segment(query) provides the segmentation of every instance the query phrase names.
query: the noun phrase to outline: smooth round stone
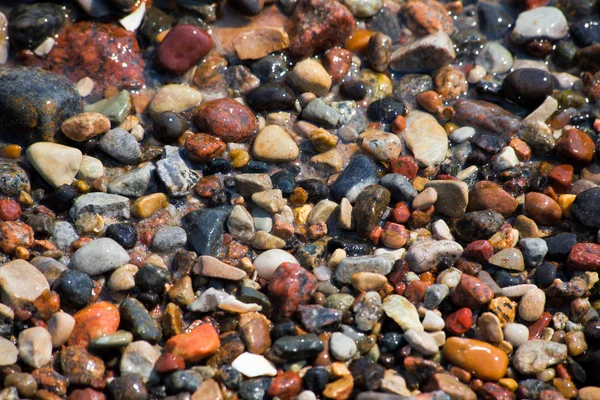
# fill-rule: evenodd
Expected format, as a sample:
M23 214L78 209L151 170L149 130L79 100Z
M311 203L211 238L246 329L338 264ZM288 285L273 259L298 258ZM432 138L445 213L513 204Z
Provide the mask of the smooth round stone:
M153 136L160 141L164 143L169 143L173 142L183 134L189 127L189 125L185 119L172 111L165 111L153 117Z
M558 9L554 7L539 7L520 13L515 23L515 26L512 32L512 38L516 43L521 44L525 43L534 39L542 39L557 40L562 38L568 33L568 23L563 13Z
M61 304L64 308L72 310L79 310L87 305L92 295L92 291L94 287L94 281L85 273L80 271L68 269L61 273L57 280L54 283L52 289L57 292L61 299Z
M513 64L513 57L509 50L500 44L495 42L487 44L481 51L475 60L476 64L482 66L488 73L501 74L509 71Z
M597 229L600 227L600 188L593 188L583 192L578 195L571 207L571 214L581 223L587 227Z
M158 47L155 58L157 64L169 72L177 74L183 74L204 57L211 49L213 45L212 38L207 32L192 25L184 25L176 26L170 29L168 33Z
M525 293L520 300L518 309L519 317L525 321L533 322L538 320L542 315L546 301L545 291L536 288Z
M443 346L443 356L451 363L472 373L477 377L484 380L496 381L502 378L506 373L509 360L507 355L500 349L488 343L477 340L454 337L450 337Z
M52 357L52 339L50 334L47 329L40 327L34 327L26 329L20 333L18 338L19 358L28 365L34 368L39 368L50 362Z
M75 141L80 142L90 139L109 130L111 126L110 121L107 117L99 113L91 112L84 112L68 119L61 124L61 130L67 137Z
M288 132L284 128L277 125L269 125L260 130L253 143L252 152L253 156L260 160L268 162L287 162L296 160L299 155L299 148Z
M260 254L254 261L254 267L257 272L258 276L264 279L270 279L276 269L283 263L287 262L296 264L300 264L296 258L286 251L278 249L271 249Z
M232 99L225 98L205 102L196 109L193 119L199 130L206 133L216 136L227 143L233 142L238 143L243 142L250 138L258 129L258 124L256 116L249 108Z
M138 236L136 229L134 225L130 223L122 223L120 224L113 224L109 226L105 232L105 237L112 239L124 248L126 249L130 249L134 247L137 241Z
M361 100L365 98L367 94L367 88L363 82L357 80L355 81L349 80L351 81L346 81L341 84L339 88L340 94L346 98L357 101Z
M556 268L553 264L545 262L536 268L535 277L535 281L537 285L541 287L545 287L549 286L553 282L556 277L557 272Z
M597 43L600 43L600 24L598 20L594 17L595 18L587 18L576 22L570 25L570 30L571 34L576 43L581 47L590 46Z
M85 180L93 180L102 177L104 174L104 167L101 161L93 157L83 155L81 165L79 170L77 174L77 178Z
M254 62L251 66L252 73L258 77L263 82L269 82L283 79L288 71L288 62L284 55L272 54L274 55L268 55Z
M180 227L174 226L159 229L154 236L152 244L152 248L156 251L161 252L169 252L177 249L184 246L187 241L187 235L184 229Z
M32 145L27 149L26 154L27 158L36 170L52 187L56 188L62 185L70 185L78 172L82 161L82 154L80 150L75 148L54 143L44 142L39 142Z
M323 96L328 93L332 83L331 78L323 66L318 62L312 59L306 59L296 64L292 70L288 73L287 78L291 85L300 93L307 92L313 93L317 96Z
M158 115L166 111L170 111L177 113L190 109L199 105L202 101L202 94L197 90L186 85L176 84L170 84L162 87L158 90L152 99L148 107L150 115L154 118Z
M524 208L528 216L537 223L543 225L553 225L559 222L562 216L562 212L560 206L551 198L541 193L535 192L530 192L525 197L525 201Z
M542 103L552 92L553 88L553 78L548 72L534 68L523 68L514 71L505 77L502 86L503 92L508 99L520 105L526 106L531 108L536 107Z
M523 254L519 249L513 248L508 248L500 251L496 253L486 261L495 266L509 270L514 271L523 271L525 267L524 262Z
M117 331L117 332L97 338L91 341L88 346L91 349L99 350L104 349L111 349L126 346L133 341L133 336L130 332L124 331Z
M208 163L225 152L226 148L226 144L221 140L213 136L202 133L197 134L187 137L184 145L187 157L193 162L198 163Z
M503 329L504 338L516 348L529 339L529 330L525 325L517 323L507 323Z
M110 393L115 400L148 400L148 392L142 376L138 374L129 374L117 377L109 383L108 389Z
M420 193L413 199L412 204L413 209L418 210L425 210L431 206L436 202L438 197L435 189L430 187L425 189Z
M495 211L491 210L485 210L465 213L456 223L455 228L459 238L466 242L470 242L481 239L487 239L499 230L504 221L502 215Z
M339 332L334 332L330 340L329 345L329 349L333 357L338 360L343 361L350 359L357 351L357 346L353 339Z
M31 374L15 372L6 376L3 383L5 388L14 387L18 390L19 394L25 398L33 398L36 392L38 385L35 378Z
M109 238L99 238L88 243L75 252L69 264L69 268L84 272L90 276L96 276L114 270L128 262L130 258L128 254L123 247L113 240Z
M252 109L259 112L281 110L293 110L295 105L296 96L293 90L286 83L274 81L266 83L258 87L246 95L246 100Z
M22 48L34 49L48 37L53 37L58 33L65 22L67 12L66 8L62 7L58 4L44 3L39 3L35 4L18 4L11 10L8 30L11 46Z
M277 373L275 366L269 361L261 355L244 352L237 357L232 363L231 366L245 376L252 378L262 376L275 376Z
M53 348L57 348L65 344L74 328L75 324L75 320L70 314L60 311L62 312L55 313L50 319L46 321L47 327L52 339L52 344Z
M161 293L164 289L164 284L170 280L170 272L165 268L150 264L146 264L138 270L135 276L135 284L140 290Z
M398 115L404 116L406 113L406 109L403 102L393 97L389 96L375 101L370 104L367 110L367 115L372 121L391 124Z
M17 361L19 351L12 341L7 340L3 337L0 337L0 366L3 366L15 364Z

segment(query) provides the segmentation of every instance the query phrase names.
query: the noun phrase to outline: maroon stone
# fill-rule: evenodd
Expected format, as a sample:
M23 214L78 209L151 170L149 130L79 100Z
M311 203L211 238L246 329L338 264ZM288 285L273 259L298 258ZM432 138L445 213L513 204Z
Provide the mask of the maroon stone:
M459 307L466 307L472 309L478 309L490 302L494 296L492 289L486 284L480 280L472 276L463 273L459 283L450 296L452 302Z
M411 179L415 178L418 172L419 167L412 156L401 156L391 161L390 164L393 173L397 173L405 176L406 178Z
M470 126L491 132L508 140L517 134L521 126L519 119L510 112L495 104L486 101L461 99L455 103L454 108L455 112L454 121L462 126Z
M290 37L290 48L293 55L300 57L307 57L333 47L341 45L347 40L354 28L355 20L349 10L336 0L300 0L293 15L289 20L286 29Z
M487 382L479 389L478 393L481 398L485 400L516 400L516 395L509 390L491 382Z
M491 245L487 240L477 240L470 243L465 247L463 255L466 258L474 260L481 263L487 261L494 253L493 247Z
M292 263L282 263L275 271L270 281L269 288L269 295L278 306L274 307L281 318L288 318L293 315L301 304L306 304L314 293L317 285L317 280L314 275L299 265Z
M468 308L464 307L449 315L446 319L446 330L452 334L457 335L461 335L465 333L470 330L473 323L473 318L472 311Z
M168 71L177 74L183 74L209 53L213 46L213 42L211 37L207 32L192 25L183 24L173 27L160 44L156 53L156 62L159 66Z
M272 381L267 393L268 396L273 397L277 397L283 400L290 400L296 397L300 391L301 387L301 379L298 374L292 371L288 371L276 376Z
M338 82L342 80L346 75L350 67L352 59L352 53L345 49L338 48L334 48L327 51L323 59L323 64L326 69L331 76L334 82Z
M238 143L248 140L258 129L258 124L256 116L249 108L232 99L226 98L222 98L201 104L195 111L193 119L199 130L219 138L227 143L233 142Z
M596 270L600 269L600 244L590 243L578 243L572 247L568 257L568 266L573 269L577 269Z
M167 373L179 370L185 369L185 361L182 357L175 355L171 353L165 352L160 355L155 364L154 368L157 372L162 373Z

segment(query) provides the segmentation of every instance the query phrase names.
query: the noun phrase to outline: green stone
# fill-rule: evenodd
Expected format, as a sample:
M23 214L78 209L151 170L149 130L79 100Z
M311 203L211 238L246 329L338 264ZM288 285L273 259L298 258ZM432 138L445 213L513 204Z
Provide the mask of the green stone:
M94 350L109 349L124 347L133 341L133 336L131 332L120 330L112 334L110 334L91 340L88 345L89 348Z
M96 112L102 114L108 118L113 126L122 124L131 112L132 104L130 95L127 90L123 90L109 99L104 99L92 104L85 106L84 111L87 112Z
M356 299L352 295L346 294L334 294L327 297L324 304L324 307L329 308L334 308L343 311L348 311Z

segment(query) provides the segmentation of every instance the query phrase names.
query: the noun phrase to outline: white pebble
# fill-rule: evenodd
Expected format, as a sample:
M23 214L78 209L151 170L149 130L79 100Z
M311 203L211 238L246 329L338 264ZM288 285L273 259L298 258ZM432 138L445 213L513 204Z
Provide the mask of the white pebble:
M51 37L47 37L39 46L35 48L33 52L38 56L41 57L45 56L50 53L55 44L55 40Z
M493 160L493 166L494 170L499 171L503 171L507 169L513 168L519 165L519 161L517 156L513 148L507 145Z
M441 219L439 219L432 224L432 230L433 238L437 240L454 240L449 228L445 221Z
M81 97L87 97L93 90L94 86L94 82L91 78L87 77L84 77L77 82L76 87Z
M284 250L278 249L271 249L260 254L254 261L254 267L259 277L270 280L274 272L282 263L287 262L299 264L297 259L289 253Z
M476 134L474 127L465 126L457 129L449 136L450 140L456 143L461 143L465 142L474 136Z
M439 316L434 312L430 310L427 310L424 318L422 322L424 328L428 331L439 331L445 328L445 322L442 317Z
M49 363L52 358L52 343L51 336L47 329L40 327L33 327L22 331L18 337L19 357L28 365L34 368L39 368Z
M329 281L331 277L332 272L331 269L326 266L322 266L315 268L313 272L318 281Z
M141 4L135 11L119 20L120 24L127 30L133 32L138 29L141 24L144 17L146 6L143 1Z
M277 373L277 369L275 368L274 364L261 355L245 352L240 355L232 362L231 366L239 372L248 377L252 378L262 376L275 376Z
M529 336L529 330L525 325L517 323L508 323L503 329L504 339L516 348L528 340Z
M482 66L476 65L469 71L467 78L468 83L471 84L476 84L484 78L487 72L486 71Z

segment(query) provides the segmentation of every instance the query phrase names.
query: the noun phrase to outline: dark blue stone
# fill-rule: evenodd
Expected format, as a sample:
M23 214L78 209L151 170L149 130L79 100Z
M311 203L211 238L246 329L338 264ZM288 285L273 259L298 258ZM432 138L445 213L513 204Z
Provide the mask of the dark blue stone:
M165 384L167 392L171 394L175 394L184 392L193 393L199 388L202 382L202 378L197 372L191 371L176 371L169 375L165 380Z
M133 298L126 298L121 304L119 308L121 319L121 327L132 333L137 340L143 340L152 343L156 343L161 339L162 335L161 327L158 324L152 317L141 302Z
M76 270L64 270L54 283L52 288L60 297L62 307L69 310L79 310L87 306L94 287L94 281L86 274Z
M255 378L244 381L241 385L238 392L239 397L243 400L262 400L266 398L266 393L271 383L272 378Z
M129 223L124 223L120 224L113 224L108 227L105 233L105 237L110 238L126 249L130 249L134 247L137 241L138 236L137 231L134 225Z
M325 387L330 381L330 375L329 371L325 368L320 366L316 366L309 369L306 373L303 378L303 383L306 387L317 395L321 394Z
M171 276L168 270L164 268L149 264L146 264L139 269L134 278L136 287L143 292L149 292L162 293L164 290L164 285L170 281Z
M367 186L378 182L378 168L374 161L366 155L358 155L350 161L347 167L343 170L329 190L330 196L333 200L339 202L345 197L350 199L351 201L355 200L362 189Z
M293 191L296 186L296 181L294 175L288 171L282 170L272 175L271 178L273 189L281 189L283 196L287 196L291 195Z
M577 236L572 233L561 233L551 237L545 238L546 243L548 247L548 251L545 258L554 259L560 259L558 260L566 259L571 249L577 242Z
M296 95L290 86L283 82L274 81L266 83L256 88L247 94L246 100L251 108L257 112L281 110L293 110L295 105Z

